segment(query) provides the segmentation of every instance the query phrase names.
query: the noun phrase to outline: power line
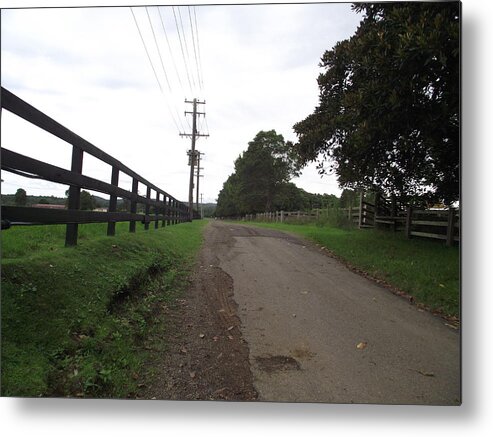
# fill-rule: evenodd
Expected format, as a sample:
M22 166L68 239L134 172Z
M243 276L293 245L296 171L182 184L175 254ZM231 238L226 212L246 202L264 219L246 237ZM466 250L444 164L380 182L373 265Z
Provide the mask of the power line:
M188 80L190 88L190 91L193 92L187 65L186 61L182 42L180 34L179 27L174 7L173 5L172 8L175 23L179 39L181 51Z
M156 71L153 64L148 51L137 21L134 13L132 7L130 7L130 10L134 19L135 25L136 23L137 29L139 34L146 53L150 64L155 76L156 80L161 91L162 92L164 91L163 90L160 82L156 73Z
M200 67L201 75L202 89L204 85L203 82L203 70L202 66L200 50L199 37L197 22L196 11L195 5L193 8L194 13L195 29L196 29L197 45L198 56Z
M155 69L150 56L139 26L137 20L133 11L132 7L129 8L131 12L139 34L146 53L150 64L153 71L160 90L163 95L164 95L164 91L163 90ZM178 131L180 132L180 129L167 100L168 99L164 99L165 101L174 124Z
M182 30L183 40L184 42L187 59L188 60L190 60L190 56L189 54L187 42L181 14L180 8L178 6L178 13L181 26ZM195 90L195 82L194 78L193 73L191 74L192 82Z
M155 43L158 53L162 67L168 87L171 93L171 87L168 78L162 57L156 37L150 16L149 13L147 5L145 8L148 19L151 29Z
M200 90L201 88L202 90L200 75L199 70L199 66L197 56L195 41L195 38L193 28L192 19L190 10L190 6L188 6L188 12L192 37L195 61L197 72L197 76Z
M160 18L161 23L170 54L175 70L178 80L183 91L183 85L181 81L180 75L178 72L177 66L175 61L171 47L166 30L165 29L164 22L161 13L160 7L157 7Z
M164 64L160 49L157 40L152 22L147 6L145 8L149 23L157 50L165 77L170 93L171 94L172 94L172 90ZM182 130L184 130L184 127L177 109L175 104L173 107L175 111L181 126Z

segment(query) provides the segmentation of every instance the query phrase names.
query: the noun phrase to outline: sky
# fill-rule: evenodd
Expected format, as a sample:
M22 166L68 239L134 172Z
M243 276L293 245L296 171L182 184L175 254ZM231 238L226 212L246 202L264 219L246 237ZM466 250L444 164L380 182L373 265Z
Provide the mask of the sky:
M1 84L6 88L180 200L188 200L189 167L186 153L191 147L190 139L178 134L191 132L192 118L183 111L192 111L192 105L185 103L185 99L205 101L198 109L206 114L198 119L199 132L210 136L197 139L196 149L203 153L200 187L204 202L215 202L224 182L234 170L234 162L259 131L273 129L287 140L297 141L292 126L310 114L318 103L317 77L321 72L319 61L324 52L355 32L361 17L351 10L350 3L332 4L313 4L185 6L183 1L181 6L62 8L3 9L1 13ZM67 169L70 165L71 146L3 110L1 122L3 147ZM15 193L21 186L31 195L65 195L65 186L2 172L2 194ZM340 195L340 190L334 176L320 178L313 163L291 182L309 192ZM110 183L111 168L85 153L82 173ZM130 190L131 178L121 176L120 186Z

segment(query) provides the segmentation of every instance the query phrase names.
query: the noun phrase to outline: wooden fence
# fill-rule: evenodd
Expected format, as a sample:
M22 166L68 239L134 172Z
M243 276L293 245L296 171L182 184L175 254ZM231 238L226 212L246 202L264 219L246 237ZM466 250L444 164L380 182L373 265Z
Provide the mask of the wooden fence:
M115 222L129 221L129 232L135 232L137 222L142 222L148 231L151 221L156 227L175 224L190 220L188 206L153 184L111 156L74 133L51 118L2 87L1 92L1 107L21 118L72 145L71 171L1 148L1 169L26 177L41 179L62 184L69 185L68 202L68 209L60 210L26 207L2 206L2 228L7 228L13 225L42 224L67 224L65 245L72 246L77 244L78 224L107 222L107 235L115 236ZM82 174L84 153L88 153L111 166L111 184ZM110 195L108 212L84 211L80 210L80 197L81 189L86 189ZM118 184L121 172L133 178L131 191L120 188ZM130 200L130 211L117 212L117 198ZM145 187L145 196L138 194L139 184ZM138 205L141 205L142 213L137 213Z
M377 228L404 232L408 238L416 237L437 239L444 240L449 247L460 240L460 212L454 208L435 210L417 210L410 207L405 210L398 210L395 204L381 198L376 205L366 201L361 195L358 207L337 208L337 211L347 217L348 221L361 229L366 228ZM330 211L326 209L314 209L306 211L277 211L245 215L243 219L249 221L282 222L316 222Z

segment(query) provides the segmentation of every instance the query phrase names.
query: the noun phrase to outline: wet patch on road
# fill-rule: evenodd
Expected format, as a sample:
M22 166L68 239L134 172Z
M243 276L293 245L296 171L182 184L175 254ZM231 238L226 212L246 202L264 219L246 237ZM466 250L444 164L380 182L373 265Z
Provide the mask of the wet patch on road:
M254 357L260 369L268 373L283 371L297 370L301 370L301 367L298 361L293 358L289 356L277 355L273 356Z

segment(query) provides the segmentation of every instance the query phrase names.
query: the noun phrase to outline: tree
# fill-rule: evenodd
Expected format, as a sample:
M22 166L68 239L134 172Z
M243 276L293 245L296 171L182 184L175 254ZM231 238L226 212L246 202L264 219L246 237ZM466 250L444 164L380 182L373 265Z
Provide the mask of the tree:
M93 197L90 193L84 190L82 190L80 194L80 209L83 210L93 210L95 207L95 203Z
M20 188L16 191L15 196L15 205L18 206L25 206L27 202L27 194L25 190L21 188Z
M365 14L354 36L324 53L320 65L326 70L317 78L320 90L319 104L314 113L294 126L299 141L294 148L300 167L311 161L317 161L320 173L331 171L335 173L342 188L376 190L395 195L402 200L417 197L440 200L449 203L459 198L459 84L460 60L459 56L460 6L458 2L442 3L364 3L352 6L354 10Z
M218 195L216 211L215 215L219 217L231 217L236 216L240 214L238 198L238 176L234 173L229 176Z
M84 190L81 190L80 195L80 210L91 210L95 209L95 202L93 196L88 192ZM65 194L67 197L65 201L66 206L68 206L68 200L69 190L66 190Z
M248 149L235 160L235 171L224 184L218 198L216 216L232 216L273 210L276 199L282 187L298 172L290 155L293 149L291 143L285 142L283 136L272 131L260 131L250 143Z

